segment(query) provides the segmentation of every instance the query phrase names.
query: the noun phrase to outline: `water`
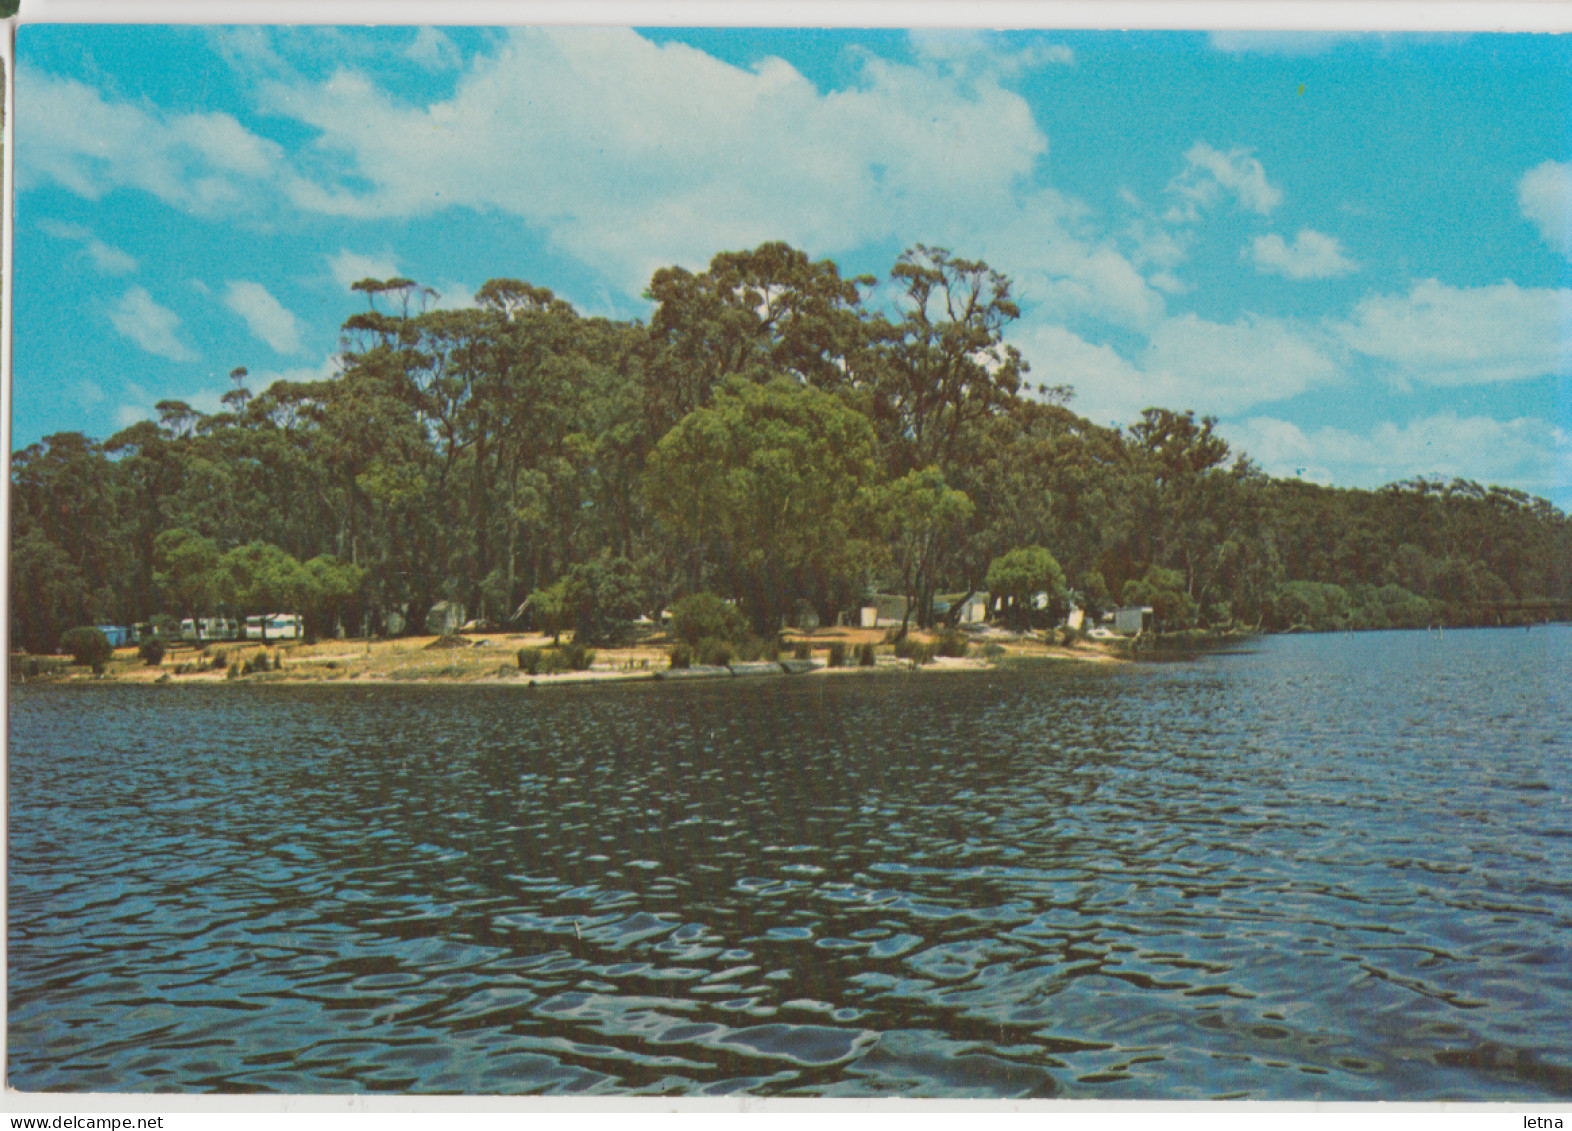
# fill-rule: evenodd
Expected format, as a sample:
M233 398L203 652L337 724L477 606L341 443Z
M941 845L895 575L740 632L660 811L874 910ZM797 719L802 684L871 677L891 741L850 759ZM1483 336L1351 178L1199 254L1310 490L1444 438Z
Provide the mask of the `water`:
M1523 1101L1572 1095L1572 681L1572 628L1264 639L1248 651L1178 664L1088 668L1037 664L985 673L811 677L577 689L313 686L11 688L8 1084L26 1090L872 1095Z

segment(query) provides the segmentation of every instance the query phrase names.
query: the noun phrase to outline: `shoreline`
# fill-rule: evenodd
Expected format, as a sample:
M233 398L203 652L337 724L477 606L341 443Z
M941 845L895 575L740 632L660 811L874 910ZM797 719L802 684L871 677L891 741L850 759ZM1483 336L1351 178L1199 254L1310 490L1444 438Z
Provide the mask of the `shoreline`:
M781 678L840 678L852 675L903 674L991 670L1003 663L1027 660L1084 664L1120 664L1132 662L1131 656L1099 642L1083 641L1072 647L1046 644L1040 637L995 633L973 640L967 657L936 657L924 664L896 658L879 630L832 629L788 638L780 660L738 661L719 667L670 668L665 641L596 649L596 660L590 669L531 675L518 668L516 654L521 648L549 648L551 639L535 634L483 634L453 638L407 637L390 640L331 640L313 644L248 642L172 647L158 665L144 665L133 648L120 648L101 675L72 664L67 656L10 655L10 684L179 686L224 684L397 686L402 685L483 686L528 689L620 683L650 683ZM231 674L231 665L242 665L264 656L275 666L247 674ZM877 649L874 666L859 666L854 650L867 642ZM829 667L828 650L837 643L846 647L846 665ZM799 642L810 644L812 659L799 661L787 654Z

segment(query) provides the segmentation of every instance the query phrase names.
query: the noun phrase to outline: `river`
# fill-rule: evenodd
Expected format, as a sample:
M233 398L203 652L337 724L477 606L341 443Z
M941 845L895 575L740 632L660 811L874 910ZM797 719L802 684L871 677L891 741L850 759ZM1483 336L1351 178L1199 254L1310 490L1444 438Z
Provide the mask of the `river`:
M1030 662L986 672L832 675L546 689L348 685L14 686L10 689L8 1085L30 1090L354 1092L1347 1100L1542 1100L1572 1094L1572 627L1280 637L1181 663L1106 666Z

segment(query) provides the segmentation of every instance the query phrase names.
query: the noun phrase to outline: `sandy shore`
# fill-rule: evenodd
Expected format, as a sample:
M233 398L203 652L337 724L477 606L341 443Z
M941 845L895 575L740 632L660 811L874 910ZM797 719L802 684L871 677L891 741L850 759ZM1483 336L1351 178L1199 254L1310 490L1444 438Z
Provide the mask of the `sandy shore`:
M1099 643L1085 642L1071 648L1045 644L1041 638L998 633L975 639L967 657L938 657L923 666L896 657L881 630L831 629L808 634L786 634L785 666L767 661L738 662L725 669L670 669L667 642L659 638L631 646L597 649L590 670L530 675L518 668L517 653L522 648L549 648L551 638L534 634L479 634L460 637L461 646L431 636L367 640L329 640L309 645L289 642L264 646L256 642L172 647L157 666L144 665L133 648L119 648L101 676L71 664L66 656L10 656L10 677L13 682L104 682L170 685L223 683L319 683L349 681L365 684L437 683L531 687L655 679L758 678L788 674L834 678L890 672L918 673L985 670L1002 661L1031 658L1076 663L1118 663L1125 657ZM231 677L231 665L243 665L265 653L269 670ZM811 666L791 663L791 649L801 639L812 648ZM856 667L856 650L865 643L875 645L875 667ZM836 642L846 646L848 666L828 667L829 650Z

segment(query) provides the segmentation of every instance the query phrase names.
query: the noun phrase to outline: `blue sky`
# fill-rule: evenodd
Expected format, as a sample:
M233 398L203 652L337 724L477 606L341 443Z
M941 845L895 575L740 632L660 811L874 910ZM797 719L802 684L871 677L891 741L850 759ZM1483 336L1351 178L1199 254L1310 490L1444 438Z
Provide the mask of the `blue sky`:
M364 276L408 275L460 306L489 277L518 277L554 289L585 313L645 318L644 286L660 265L703 266L714 253L780 238L853 272L885 273L902 248L921 241L983 260L1012 277L1024 316L1010 331L1038 382L1075 386L1075 409L1102 423L1127 423L1152 404L1218 416L1223 434L1272 473L1355 487L1432 473L1518 487L1572 509L1572 54L1565 37L735 29L338 29L22 25L16 44L13 446L68 429L103 438L172 397L214 411L234 366L248 366L252 384L333 373L339 324L364 303L347 285Z

